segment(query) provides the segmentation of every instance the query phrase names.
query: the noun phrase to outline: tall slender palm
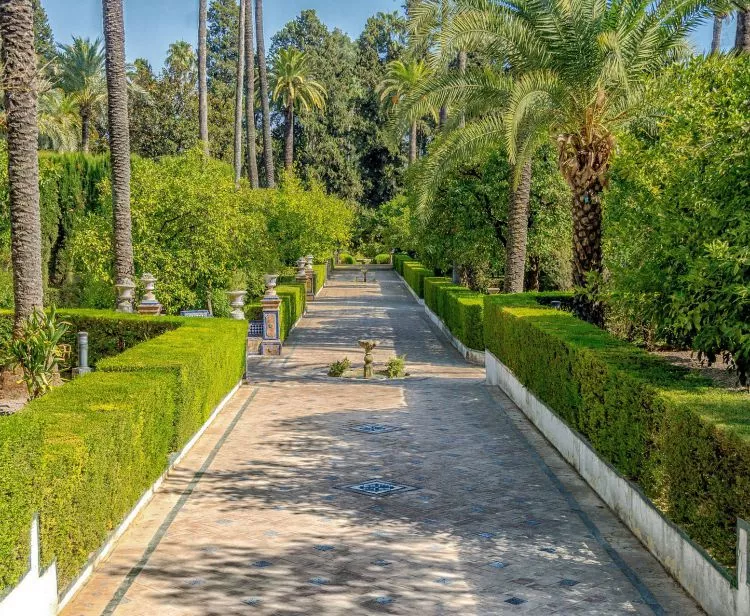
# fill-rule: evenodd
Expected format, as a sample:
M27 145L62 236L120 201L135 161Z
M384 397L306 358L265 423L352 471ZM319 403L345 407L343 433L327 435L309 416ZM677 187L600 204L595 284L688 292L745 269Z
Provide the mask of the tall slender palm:
M744 53L750 53L750 9L740 7L737 12L737 21L735 43L735 50Z
M721 51L721 38L723 23L726 17L724 14L716 13L713 20L712 39L710 53L715 55Z
M387 65L387 71L385 79L378 86L382 102L388 100L394 108L431 75L431 71L424 60L413 60L405 62L400 60L394 60ZM417 131L419 116L413 115L408 118L410 125L409 150L409 161L412 165L417 159Z
M17 334L26 317L43 304L41 252L41 231L39 197L37 139L37 66L34 45L32 0L0 0L0 36L2 40L1 55L3 65L2 78L8 135L7 139L11 226L11 252L13 271L15 310L15 330Z
M324 109L327 95L324 87L310 76L310 65L309 56L295 48L281 49L274 61L271 78L271 83L273 90L273 98L283 109L285 117L285 167L288 171L293 167L294 153L294 130L295 108L300 107L306 111L313 108Z
M72 96L79 110L81 129L81 149L84 153L89 151L91 123L103 115L107 97L107 86L105 78L105 58L100 39L93 40L79 37L74 37L71 45L59 45L58 63L59 71L59 86L63 91Z
M122 0L102 0L106 55L106 70L108 101L109 139L112 175L112 186L114 229L114 261L115 279L119 281L133 276L133 253L131 232L130 181L131 175L128 106L128 87L125 62L125 39Z
M262 113L264 161L266 172L267 186L271 188L275 187L275 176L270 119L270 106L269 87L265 53L265 46L263 24L263 0L255 0L255 14L257 49L261 104Z
M245 57L245 16L246 2L240 0L240 4L238 24L238 48L236 78L235 105L234 134L234 172L235 186L239 189L242 167L242 144L243 130L242 126L243 112L244 73Z
M207 0L199 0L198 59L199 118L199 135L205 156L208 157L210 153L208 127L208 98L207 75Z
M259 184L257 162L255 116L255 56L254 45L253 12L250 0L241 0L245 5L245 44L246 86L246 122L247 138L246 161L247 172L252 188L258 188Z
M505 146L518 175L537 147L551 137L558 147L558 166L573 192L574 284L583 291L576 296L577 312L594 323L603 322L603 306L595 299L596 280L602 272L602 197L615 144L614 132L643 109L644 82L670 62L689 50L687 34L710 13L704 5L676 0L634 0L628 4L612 0L455 0L457 12L440 34L440 53L444 63L452 60L459 49L477 50L491 60L486 70L440 76L413 94L417 106L426 102L456 103L482 110L481 116L439 147L433 169L439 169L445 162L492 145ZM513 79L489 67L509 67L518 78Z

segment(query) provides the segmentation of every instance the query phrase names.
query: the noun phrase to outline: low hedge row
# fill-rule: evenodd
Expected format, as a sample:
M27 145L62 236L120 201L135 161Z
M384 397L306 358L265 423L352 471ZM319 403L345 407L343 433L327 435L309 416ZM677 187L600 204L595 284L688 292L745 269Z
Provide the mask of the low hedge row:
M514 372L517 378L574 429L581 433L601 456L632 481L636 482L661 511L725 566L734 566L736 517L750 518L750 419L746 394L714 388L709 381L669 364L574 317L570 312L541 307L536 294L485 297L485 347Z
M407 283L412 288L419 298L424 298L424 282L425 278L434 277L436 273L432 270L425 267L419 262L403 262L403 277Z
M402 276L404 276L404 265L407 263L418 263L415 259L405 254L396 254L393 259L394 263L394 269Z
M326 282L327 278L328 266L325 264L313 264L314 276L314 292L316 295L322 289Z
M147 318L137 314L127 314L110 311L83 309L59 309L58 317L70 324L69 331L61 342L71 345L75 353L78 332L85 331L89 333L89 362L94 368L100 360L122 352L140 343L179 327L180 319L176 317ZM11 338L13 326L13 311L3 310L0 313L0 345Z
M465 287L453 284L451 278L437 277L426 277L423 281L425 303L434 313L440 317L456 338L469 348L477 350L484 350L483 331L483 299L484 295L470 290ZM407 263L405 269L412 265Z
M282 301L280 309L280 334L282 341L287 338L292 328L305 312L306 300L306 291L304 283L286 283L281 285L277 286L276 291Z
M61 589L71 582L87 561L168 464L168 455L184 444L243 374L246 327L245 322L219 319L167 319L176 329L131 348L121 355L100 360L98 370L52 391L13 416L0 419L0 596L27 571L29 554L28 535L32 514L40 511L43 566L57 560L59 582Z

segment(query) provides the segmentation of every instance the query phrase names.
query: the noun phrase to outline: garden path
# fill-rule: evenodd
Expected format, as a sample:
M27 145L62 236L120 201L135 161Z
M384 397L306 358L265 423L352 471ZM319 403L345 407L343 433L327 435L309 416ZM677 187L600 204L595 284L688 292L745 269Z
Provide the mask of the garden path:
M698 609L631 534L533 428L502 392L485 387L482 369L470 366L435 332L394 271L374 271L375 282L356 283L357 269L338 270L290 339L283 358L257 361L251 368L252 382L240 389L120 541L113 552L64 612L64 616L116 615L352 615L376 613L432 615L577 614L700 614ZM381 340L374 357L380 365L395 353L408 354L409 379L388 381L335 380L325 377L327 363L345 357L362 361L356 341L364 336ZM372 479L388 480L402 488L385 496L363 495L346 488Z

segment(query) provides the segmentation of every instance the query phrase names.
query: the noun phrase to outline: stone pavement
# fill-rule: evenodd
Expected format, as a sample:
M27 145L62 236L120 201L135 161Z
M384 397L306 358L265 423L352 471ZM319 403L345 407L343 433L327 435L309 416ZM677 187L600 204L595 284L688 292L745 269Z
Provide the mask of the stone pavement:
M701 614L695 605L500 391L485 388L482 369L468 365L434 330L393 271L374 271L375 283L355 283L358 268L338 271L292 336L282 358L256 362L253 382L242 388L123 537L112 554L62 614L66 615L348 615L369 614L462 615L549 614ZM390 381L326 378L326 364L346 356L361 366L358 338L379 338L375 364L382 364L395 353L407 354L409 379Z

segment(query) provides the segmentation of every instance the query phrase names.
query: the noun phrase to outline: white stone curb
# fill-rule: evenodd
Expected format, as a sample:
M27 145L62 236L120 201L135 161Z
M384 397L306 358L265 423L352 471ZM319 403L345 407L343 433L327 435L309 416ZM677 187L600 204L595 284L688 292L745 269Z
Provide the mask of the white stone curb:
M726 573L707 553L694 543L675 525L665 518L639 488L621 476L617 470L602 459L582 436L567 426L557 415L522 384L511 371L490 352L485 351L487 385L499 386L561 454L695 600L712 616L750 616L750 587L747 583L748 543L748 526L741 522L738 526L738 580L736 588Z

